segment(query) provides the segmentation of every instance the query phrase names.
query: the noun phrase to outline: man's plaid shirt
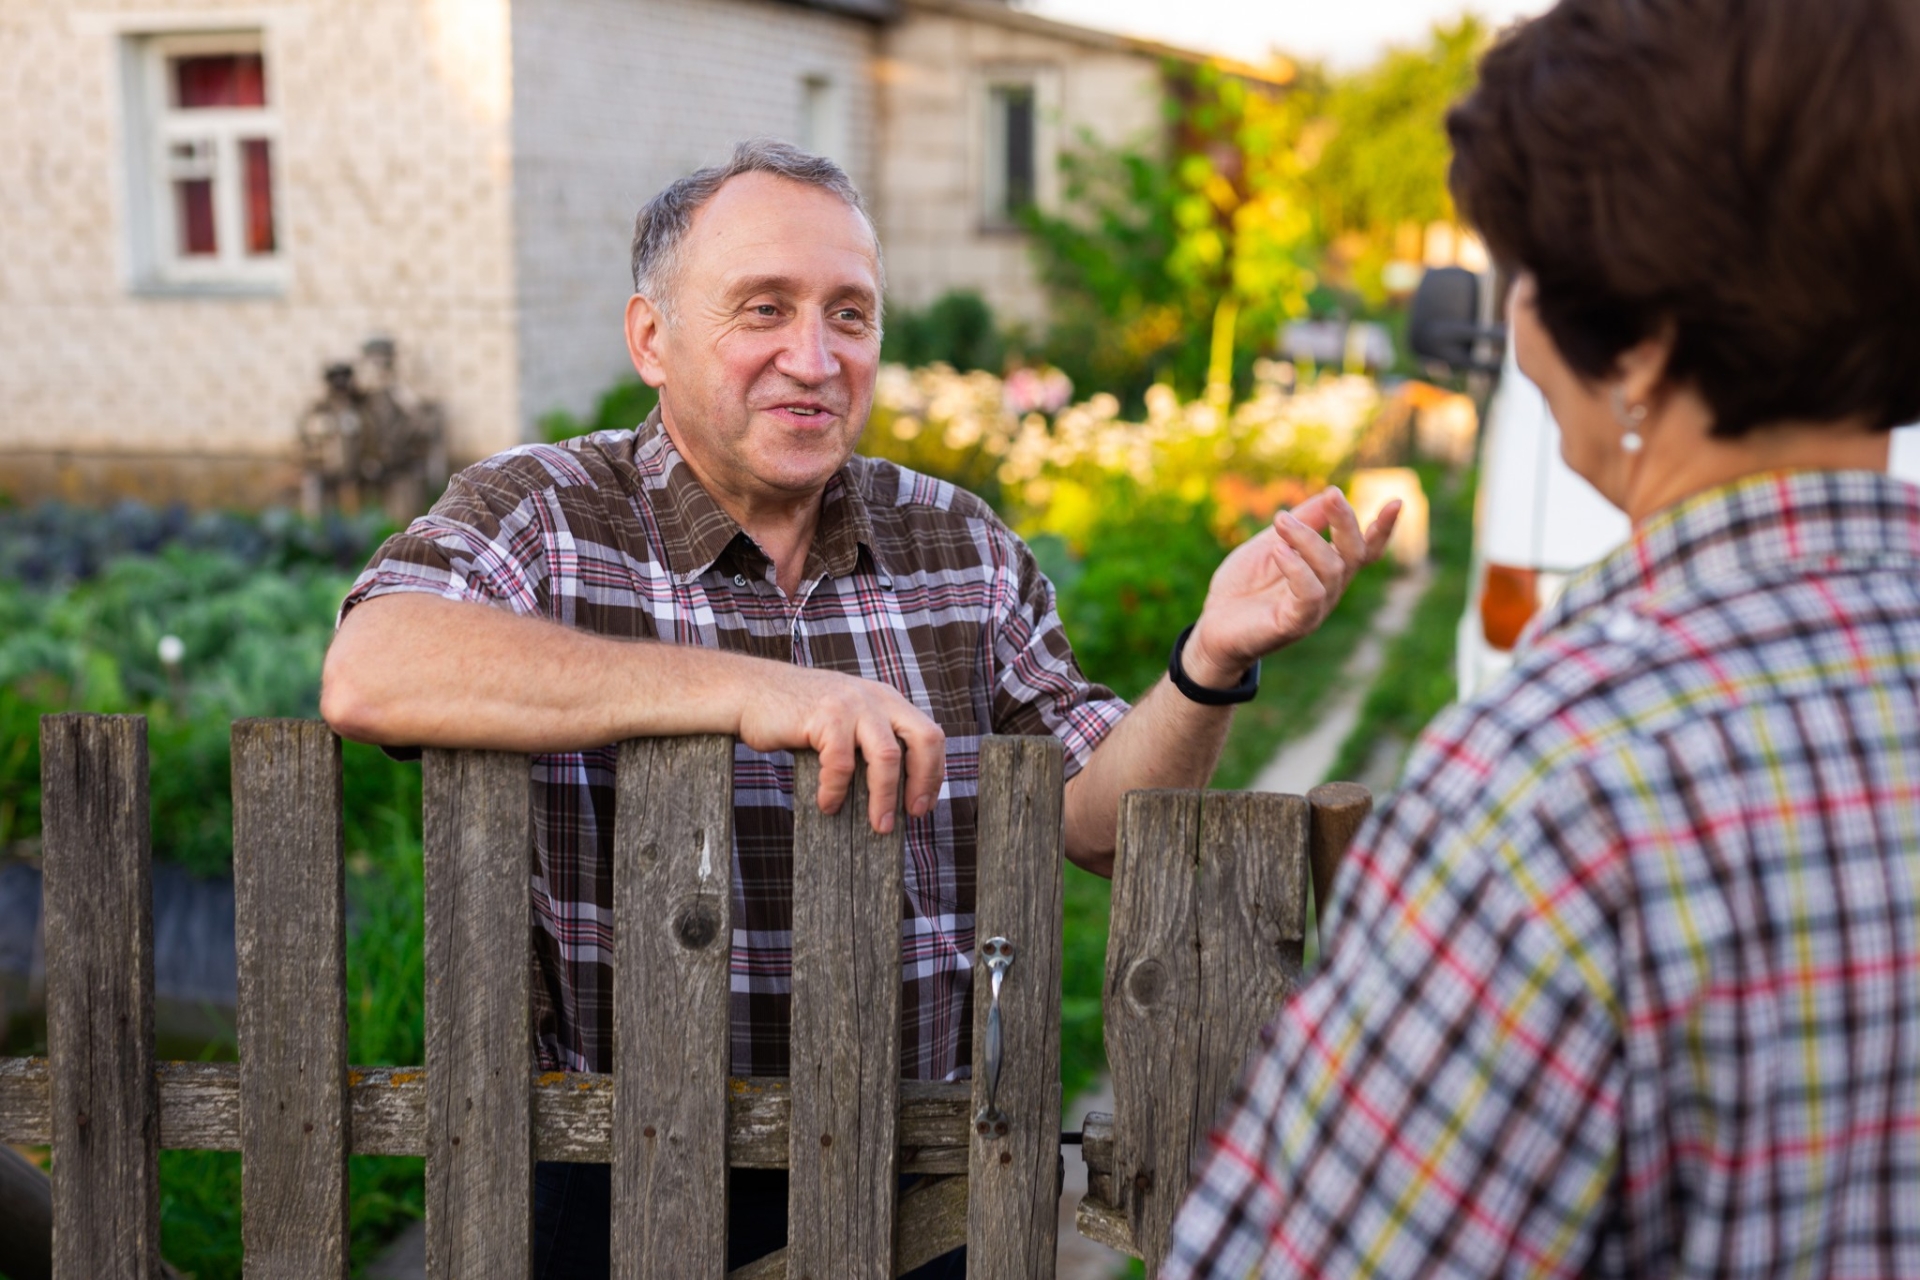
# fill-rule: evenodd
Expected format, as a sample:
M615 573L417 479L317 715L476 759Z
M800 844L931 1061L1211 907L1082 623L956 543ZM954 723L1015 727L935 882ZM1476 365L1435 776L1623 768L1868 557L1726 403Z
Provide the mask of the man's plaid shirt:
M1022 543L973 495L888 463L856 457L830 482L802 584L791 599L776 586L770 560L700 486L654 415L638 432L606 432L556 446L522 446L462 472L429 514L384 544L353 588L342 611L383 593L416 592L485 603L611 637L706 646L887 682L943 727L947 741L946 778L934 811L905 825L903 1075L932 1080L963 1073L970 1062L976 795L979 741L983 734L1051 734L1063 741L1070 778L1126 710L1126 704L1080 675L1055 611L1053 590ZM610 1070L613 927L610 871L616 749L537 755L533 760L537 1046L543 1067L581 1071ZM736 748L731 1070L737 1074L788 1074L793 769L790 755Z
M1177 1220L1174 1257L1161 1276L1920 1276L1920 491L1875 473L1763 475L1698 497L1650 521L1626 547L1577 580L1536 625L1511 675L1428 730L1397 794L1362 831L1331 892L1331 950L1324 968L1268 1027Z

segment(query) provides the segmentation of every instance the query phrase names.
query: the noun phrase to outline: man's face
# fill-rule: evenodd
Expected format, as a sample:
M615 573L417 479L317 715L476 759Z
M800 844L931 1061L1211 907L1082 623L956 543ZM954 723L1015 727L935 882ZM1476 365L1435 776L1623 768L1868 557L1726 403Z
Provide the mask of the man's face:
M672 285L673 320L640 334L630 309L629 332L641 376L661 389L662 420L701 481L736 515L815 497L851 454L869 415L880 347L878 262L871 232L861 215L832 193L761 172L731 178L696 215L683 242L680 273Z

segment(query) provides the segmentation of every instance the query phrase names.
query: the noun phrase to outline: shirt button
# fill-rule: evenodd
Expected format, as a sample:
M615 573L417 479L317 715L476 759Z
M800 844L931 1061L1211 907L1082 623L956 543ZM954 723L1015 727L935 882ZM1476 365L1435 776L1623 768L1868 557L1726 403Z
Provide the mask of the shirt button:
M744 575L736 573L733 578L733 585L738 588L743 588L747 585L747 581Z

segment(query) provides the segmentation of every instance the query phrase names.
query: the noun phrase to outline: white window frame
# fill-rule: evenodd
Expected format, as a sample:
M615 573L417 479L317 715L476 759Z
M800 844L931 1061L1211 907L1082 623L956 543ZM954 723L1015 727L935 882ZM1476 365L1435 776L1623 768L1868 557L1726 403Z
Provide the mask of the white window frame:
M136 286L158 290L279 292L287 280L282 169L284 161L279 117L277 71L261 29L127 35L129 224ZM177 57L256 53L264 58L268 98L264 107L176 109L170 104L169 60ZM206 142L213 195L216 254L209 256L180 254L171 147L182 142ZM271 254L247 254L242 139L265 139L269 144L275 248Z
M846 95L837 79L827 72L811 72L800 76L801 107L798 140L803 149L832 159L846 168L849 130Z

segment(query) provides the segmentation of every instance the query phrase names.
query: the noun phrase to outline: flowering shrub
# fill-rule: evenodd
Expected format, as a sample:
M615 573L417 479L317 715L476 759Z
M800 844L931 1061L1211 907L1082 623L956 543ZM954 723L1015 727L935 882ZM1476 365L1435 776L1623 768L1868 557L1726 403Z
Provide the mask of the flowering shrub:
M1057 370L1017 372L1004 381L983 370L960 374L939 363L915 370L892 364L882 367L863 451L954 481L993 502L1024 535L1058 534L1081 551L1087 534L1120 488L1175 497L1185 505L1215 508L1214 529L1224 544L1239 541L1235 532L1245 519L1264 520L1282 505L1306 497L1340 467L1382 403L1376 384L1366 377L1332 376L1291 391L1288 366L1262 361L1254 395L1225 415L1204 399L1183 402L1164 384L1148 390L1144 422L1123 421L1117 398L1101 392L1080 403L1065 404L1071 386Z
M1196 615L1213 569L1223 554L1281 508L1307 498L1343 465L1381 404L1376 385L1361 377L1327 377L1294 390L1288 366L1262 361L1254 396L1225 413L1205 400L1181 402L1169 387L1150 389L1143 421L1124 420L1116 397L1103 392L1070 404L1071 387L1057 370L1023 371L1004 380L982 370L960 374L945 366L883 366L862 451L953 481L985 498L1032 544L1059 590L1061 612L1085 669L1125 693L1138 693L1162 667L1172 635Z

